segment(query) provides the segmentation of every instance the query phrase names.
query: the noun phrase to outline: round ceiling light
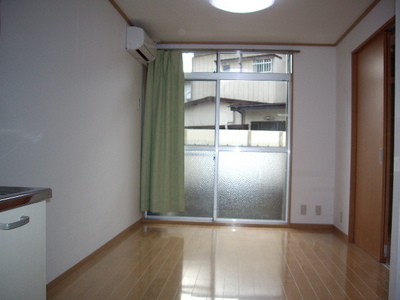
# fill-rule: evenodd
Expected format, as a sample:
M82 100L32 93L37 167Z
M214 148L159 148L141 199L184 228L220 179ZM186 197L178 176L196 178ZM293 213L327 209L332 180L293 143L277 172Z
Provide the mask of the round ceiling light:
M274 4L274 0L209 0L210 3L215 7L222 10L234 13L249 13L259 11L267 8Z

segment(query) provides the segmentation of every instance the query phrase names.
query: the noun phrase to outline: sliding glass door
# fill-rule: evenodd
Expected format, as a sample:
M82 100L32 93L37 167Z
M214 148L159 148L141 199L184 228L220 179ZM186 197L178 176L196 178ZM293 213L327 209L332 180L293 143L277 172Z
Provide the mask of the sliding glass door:
M186 208L184 212L172 212L164 214L146 214L151 218L187 218L193 220L199 219L221 221L264 222L286 222L287 214L290 142L288 138L290 125L291 55L287 53L280 54L272 53L233 51L235 52L198 52L185 54L186 64L189 68L185 73L185 192Z

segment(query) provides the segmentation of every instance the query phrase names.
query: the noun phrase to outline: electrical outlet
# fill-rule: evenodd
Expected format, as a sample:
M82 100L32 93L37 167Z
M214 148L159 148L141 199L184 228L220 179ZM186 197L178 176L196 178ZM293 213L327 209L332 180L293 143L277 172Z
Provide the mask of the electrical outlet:
M322 209L321 205L316 205L315 207L315 211L316 215L321 215L322 211Z
M306 215L307 213L307 206L305 205L301 205L301 207L300 211L301 215Z

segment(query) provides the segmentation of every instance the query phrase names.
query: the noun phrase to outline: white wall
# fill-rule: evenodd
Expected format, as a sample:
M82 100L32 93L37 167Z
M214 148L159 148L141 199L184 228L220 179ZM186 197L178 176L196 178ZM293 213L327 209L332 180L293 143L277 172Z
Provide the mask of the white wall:
M394 0L381 0L376 6L356 27L337 47L336 62L337 60L337 72L336 77L337 85L336 89L337 95L336 121L337 125L336 138L337 142L336 147L335 195L334 220L334 225L348 235L349 219L349 204L350 182L351 120L351 53L391 18L394 14Z
M34 0L5 1L1 3L0 69L0 185L33 186L51 187L53 191L53 199L47 205L47 281L51 281L94 251L140 218L139 203L140 111L137 104L142 92L143 67L125 51L125 22L108 1L86 0L60 0L56 1Z
M292 164L291 205L291 223L332 224L333 218L333 209L335 138L335 94L335 47L300 47L300 53L294 55L293 101ZM301 215L300 211L301 205L307 205L307 215ZM322 205L322 215L316 215L316 205Z

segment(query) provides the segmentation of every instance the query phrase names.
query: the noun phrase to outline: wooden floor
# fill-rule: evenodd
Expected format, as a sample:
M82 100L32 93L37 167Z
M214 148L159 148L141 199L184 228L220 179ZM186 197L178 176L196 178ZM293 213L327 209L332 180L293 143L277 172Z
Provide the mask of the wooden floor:
M268 228L154 225L143 225L141 228L131 233L111 247L100 253L49 291L46 299L114 299L118 300L127 299L190 299L194 300L219 299L306 299L388 299L389 270L383 265L375 261L356 246L346 243L329 231L320 231Z

